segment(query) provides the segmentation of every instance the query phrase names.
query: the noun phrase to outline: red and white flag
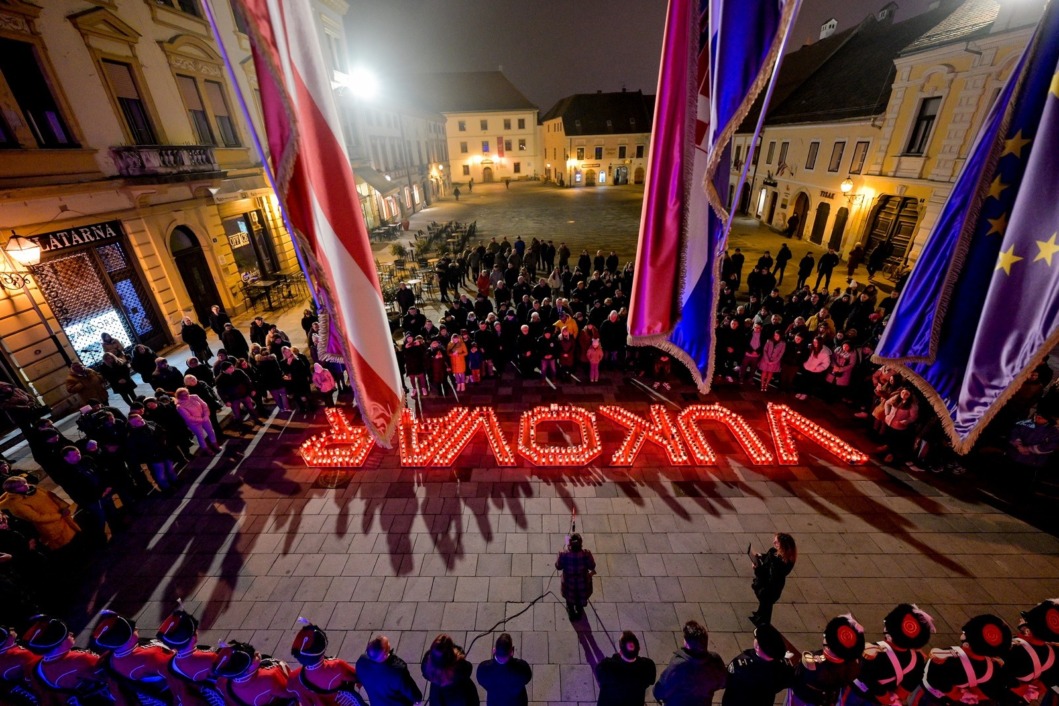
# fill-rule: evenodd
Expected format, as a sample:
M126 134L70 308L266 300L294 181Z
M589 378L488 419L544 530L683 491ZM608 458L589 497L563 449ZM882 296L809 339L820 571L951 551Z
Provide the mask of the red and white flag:
M360 206L328 72L322 54L310 0L239 0L251 35L268 143L280 198L284 201L291 224L307 245L319 293L326 297L343 351L365 425L382 445L389 447L403 406L403 387L394 354L392 340L367 231Z

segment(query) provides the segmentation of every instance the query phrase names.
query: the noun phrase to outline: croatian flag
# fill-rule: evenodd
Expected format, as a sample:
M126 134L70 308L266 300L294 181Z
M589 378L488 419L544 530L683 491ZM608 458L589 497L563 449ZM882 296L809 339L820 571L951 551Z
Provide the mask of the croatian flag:
M909 278L876 351L875 361L896 365L898 372L916 385L934 407L957 453L969 452L983 429L1059 343L1059 201L1055 196L1059 189L1059 1L1047 6L1030 43L996 101Z
M725 205L728 189L731 139L758 94L770 81L796 14L798 0L670 0L665 30L629 320L629 342L633 345L652 345L667 351L689 368L701 392L708 392L712 380L715 316L720 264L726 245L729 214Z
M354 177L343 141L341 125L321 49L310 0L239 0L250 32L269 148L280 198L285 202L290 221L306 246L322 306L331 313L330 321L348 367L363 421L380 444L389 447L403 406L402 386L369 239L356 192Z

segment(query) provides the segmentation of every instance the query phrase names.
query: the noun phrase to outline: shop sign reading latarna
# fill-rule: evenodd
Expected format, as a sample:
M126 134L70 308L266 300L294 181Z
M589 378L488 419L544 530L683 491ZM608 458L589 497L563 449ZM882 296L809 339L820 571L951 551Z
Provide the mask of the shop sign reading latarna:
M76 227L28 237L40 247L44 254L90 244L96 244L119 239L124 234L120 220L113 220L106 222Z
M408 409L404 409L398 428L398 448L402 467L450 467L475 435L482 433L498 466L515 466L517 455L539 467L585 467L603 453L595 412L573 405L554 404L532 408L521 415L514 445L503 434L493 407L455 407L442 417L416 419ZM626 431L624 438L609 458L609 466L630 467L648 441L663 449L671 465L717 465L719 457L703 433L702 424L707 423L723 426L734 437L753 465L798 465L799 453L795 441L796 434L849 466L867 463L868 455L786 405L767 403L767 416L773 444L768 446L743 417L718 404L694 404L674 415L662 405L651 405L646 418L617 405L600 405L598 414ZM353 423L345 410L330 407L325 411L331 429L306 439L299 451L309 467L361 468L376 442L362 425ZM572 425L577 428L578 443L562 445L547 444L537 431L544 424Z

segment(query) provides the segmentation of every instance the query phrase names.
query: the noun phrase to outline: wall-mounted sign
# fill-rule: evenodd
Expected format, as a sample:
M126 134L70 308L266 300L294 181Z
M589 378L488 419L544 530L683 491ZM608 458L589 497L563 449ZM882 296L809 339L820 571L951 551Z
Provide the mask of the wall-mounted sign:
M227 236L230 247L234 249L246 246L250 244L249 236L248 233L242 232Z
M831 192L822 190L818 193L822 198L832 200L835 196L834 192Z
M89 244L96 244L117 239L123 236L123 229L120 219L111 221L72 228L28 237L41 247L42 253L48 253Z
M517 454L534 466L553 467L585 467L603 453L596 413L573 405L556 404L536 407L522 413L512 444L505 436L493 407L456 407L440 418L415 418L410 409L404 409L398 429L398 450L402 467L450 467L478 433L482 434L498 466L516 466ZM652 405L646 418L616 405L600 405L597 414L625 429L625 437L606 462L611 466L631 466L647 442L661 447L672 465L716 465L719 458L700 426L705 422L726 428L753 465L797 465L799 460L795 434L849 465L866 464L868 456L828 430L784 405L767 403L767 415L774 451L743 417L720 405L693 404L675 415L661 405ZM327 408L326 415L331 429L308 438L299 449L307 466L357 468L363 465L376 442L363 426L355 423L341 408ZM549 443L548 428L559 426L568 442L558 445Z

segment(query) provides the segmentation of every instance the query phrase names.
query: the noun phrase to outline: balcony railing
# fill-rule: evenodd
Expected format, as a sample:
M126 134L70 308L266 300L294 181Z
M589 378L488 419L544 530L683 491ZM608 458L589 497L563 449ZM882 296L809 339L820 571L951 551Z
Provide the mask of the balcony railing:
M110 148L112 157L120 175L128 177L177 175L215 172L220 171L212 146L116 146Z

